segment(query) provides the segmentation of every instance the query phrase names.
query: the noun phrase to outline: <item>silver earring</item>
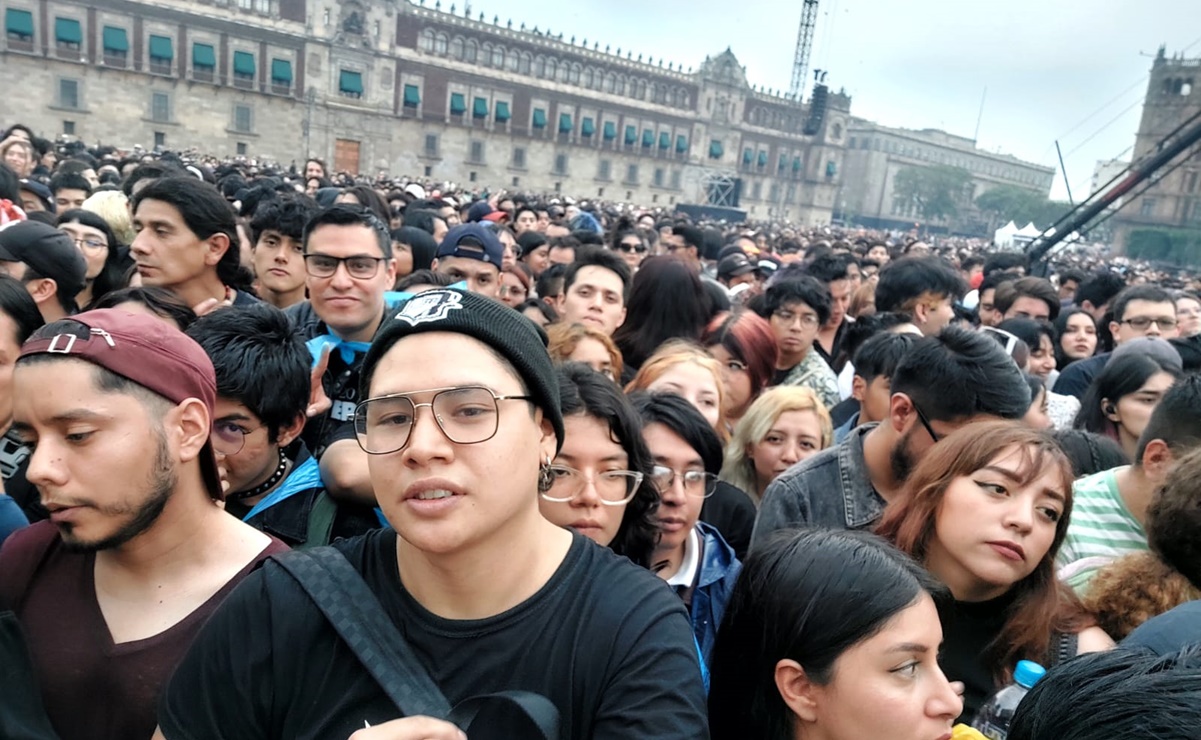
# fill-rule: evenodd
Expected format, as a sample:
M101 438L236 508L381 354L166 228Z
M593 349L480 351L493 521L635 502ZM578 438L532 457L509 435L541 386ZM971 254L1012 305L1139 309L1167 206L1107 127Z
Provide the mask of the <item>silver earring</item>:
M538 484L538 489L539 493L544 493L550 490L553 483L553 475L551 469L552 460L548 454L545 464L539 467Z

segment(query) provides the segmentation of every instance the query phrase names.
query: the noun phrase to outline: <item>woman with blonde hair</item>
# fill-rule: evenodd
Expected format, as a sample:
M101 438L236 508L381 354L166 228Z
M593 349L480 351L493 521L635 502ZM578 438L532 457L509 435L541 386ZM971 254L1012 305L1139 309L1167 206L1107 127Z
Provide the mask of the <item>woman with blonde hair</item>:
M830 446L834 440L830 414L811 388L798 386L778 386L765 391L755 400L735 427L732 438L726 447L720 478L748 493L758 506L767 487L777 476L796 463Z
M724 441L729 434L726 424L723 374L720 364L701 347L691 341L681 340L672 340L664 343L643 363L634 378L624 389L627 394L636 391L676 393L696 407Z
M119 243L126 246L130 245L136 236L131 217L128 204L128 199L122 191L102 191L94 193L87 198L80 207L84 210L89 211L101 217L109 226Z
M554 324L547 327L549 353L553 362L560 364L566 362L579 362L587 365L616 383L621 377L623 366L621 353L608 335L594 328L581 324Z

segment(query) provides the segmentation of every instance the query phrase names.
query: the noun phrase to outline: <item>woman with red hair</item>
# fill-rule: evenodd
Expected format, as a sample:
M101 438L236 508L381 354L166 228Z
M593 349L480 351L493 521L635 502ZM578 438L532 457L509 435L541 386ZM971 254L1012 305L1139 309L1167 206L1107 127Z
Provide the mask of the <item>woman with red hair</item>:
M778 347L774 332L768 322L753 312L740 308L731 313L722 313L715 317L707 327L701 343L713 358L721 364L724 389L725 417L730 431L764 389L770 384L774 374Z
M1114 642L1094 624L1072 592L1055 578L1054 557L1066 534L1072 503L1073 476L1069 461L1050 435L1017 422L984 422L967 425L942 440L924 455L908 480L904 491L889 504L877 531L948 586L954 600L939 606L944 635L942 664L949 679L966 683L965 716L971 717L994 690L1008 683L1018 660L1029 659L1048 667L1080 653L1111 648Z

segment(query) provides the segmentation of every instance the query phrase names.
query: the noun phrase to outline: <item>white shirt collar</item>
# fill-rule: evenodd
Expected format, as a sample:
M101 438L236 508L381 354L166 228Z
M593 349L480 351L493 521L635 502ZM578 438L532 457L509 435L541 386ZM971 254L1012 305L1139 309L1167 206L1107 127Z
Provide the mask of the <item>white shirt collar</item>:
M698 529L694 526L690 531L685 544L685 550L683 559L677 572L667 580L668 585L689 587L694 584L699 566L699 555L700 547Z

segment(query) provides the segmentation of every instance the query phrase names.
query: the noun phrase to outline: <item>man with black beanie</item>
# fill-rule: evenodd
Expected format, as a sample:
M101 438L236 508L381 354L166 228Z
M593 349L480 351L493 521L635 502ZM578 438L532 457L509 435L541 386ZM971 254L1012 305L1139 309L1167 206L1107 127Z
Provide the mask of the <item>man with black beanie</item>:
M396 627L385 625L389 642L407 641L420 665L399 666L412 674L426 673L452 707L473 699L482 710L477 721L402 715L321 612L281 565L268 563L225 601L204 629L166 690L160 713L161 737L222 737L236 723L240 736L261 738L394 737L453 738L530 737L531 733L505 733L482 717L508 707L496 693L517 691L541 706L547 736L567 740L707 737L703 686L697 651L682 604L648 571L541 517L537 501L565 435L556 379L541 329L506 305L472 293L443 289L423 292L391 312L364 359L355 424L359 443L370 456L370 476L381 508L392 527L332 545L366 583Z

